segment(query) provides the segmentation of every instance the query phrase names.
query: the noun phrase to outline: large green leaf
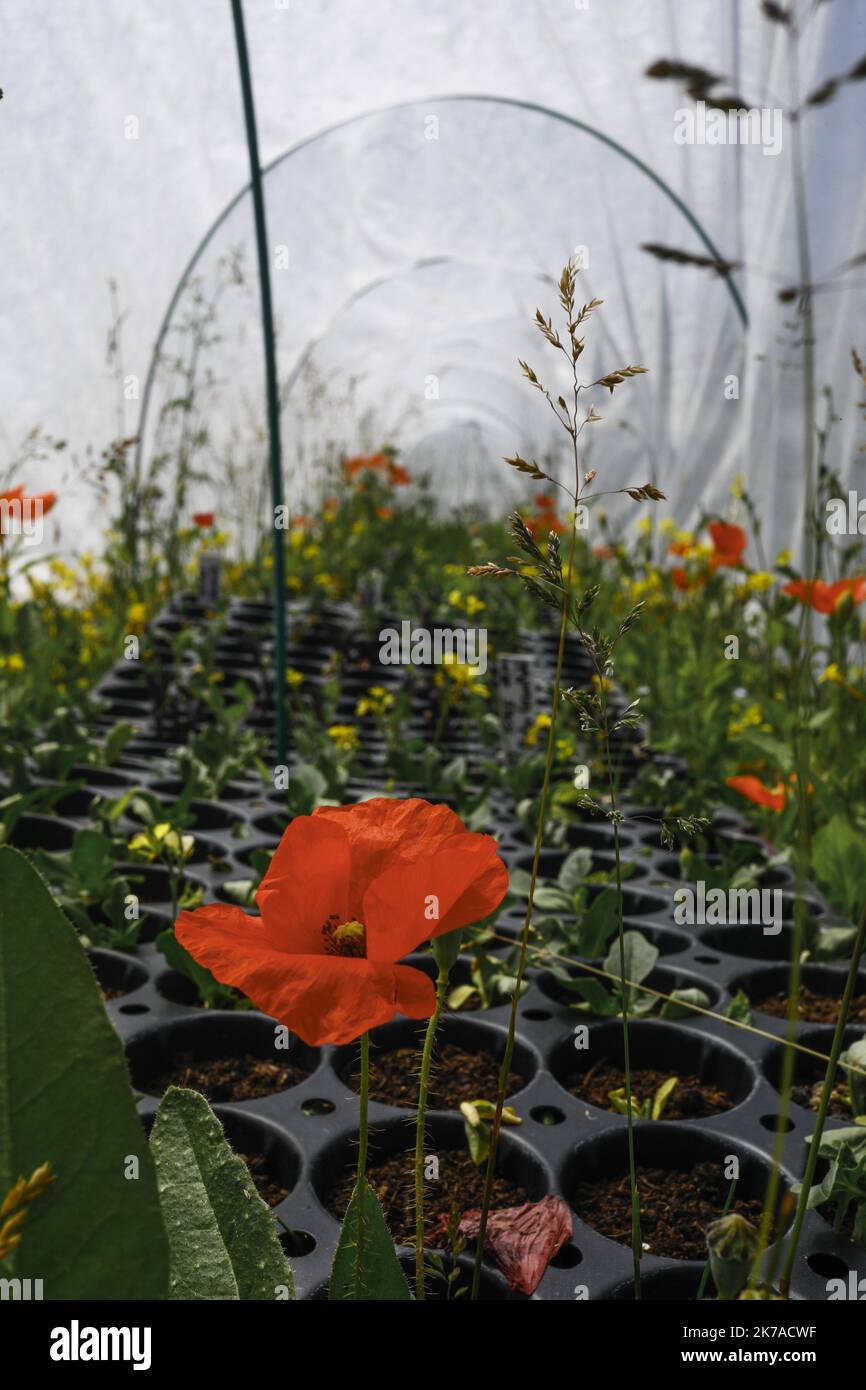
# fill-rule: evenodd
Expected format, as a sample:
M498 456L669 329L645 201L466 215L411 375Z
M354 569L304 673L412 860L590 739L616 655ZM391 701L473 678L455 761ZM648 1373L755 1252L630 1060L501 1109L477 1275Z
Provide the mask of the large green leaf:
M649 974L655 965L659 955L659 950L638 931L626 931L623 935L623 944L624 978L633 985L641 983ZM621 974L620 944L618 936L611 944L608 954L604 962L604 969L619 979ZM634 992L626 985L626 993L630 995Z
M150 1137L164 1219L170 1246L170 1298L177 1300L267 1300L294 1298L292 1271L282 1252L271 1211L257 1193L246 1164L229 1148L219 1121L201 1094L190 1090L170 1086L161 1101Z
M365 1180L354 1188L344 1219L334 1259L329 1287L329 1299L333 1301L408 1301L413 1297L401 1267L376 1194ZM358 1248L358 1224L362 1211L364 1227L363 1247L360 1256Z
M859 916L866 901L866 837L856 831L844 815L837 814L814 835L812 847L812 863L817 878L826 888L831 901L856 920Z
M28 1209L20 1246L3 1265L4 1276L42 1278L45 1299L157 1299L166 1296L169 1257L150 1152L135 1106L120 1041L106 1014L92 970L73 928L52 899L46 885L23 854L7 846L0 849L0 1193L47 1161L57 1179Z

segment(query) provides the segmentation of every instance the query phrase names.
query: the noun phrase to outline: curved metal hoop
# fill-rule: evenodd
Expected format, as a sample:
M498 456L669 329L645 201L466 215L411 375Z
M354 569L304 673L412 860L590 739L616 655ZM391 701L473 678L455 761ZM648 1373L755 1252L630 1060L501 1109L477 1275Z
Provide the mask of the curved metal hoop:
M297 152L339 130L373 117L419 105L474 102L511 107L546 116L588 134L615 151L642 172L660 190L685 218L711 257L716 260L722 259L721 253L702 225L684 202L658 174L626 147L589 124L558 110L525 100L487 95L456 94L442 97L416 98L386 105L342 120L294 144L263 167L261 174L265 176ZM208 229L196 247L182 273L164 313L151 356L139 411L135 462L136 472L140 471L151 396L161 353L174 313L197 263L219 229L252 188L248 182L232 198ZM748 324L748 315L738 288L729 274L724 279L744 329Z

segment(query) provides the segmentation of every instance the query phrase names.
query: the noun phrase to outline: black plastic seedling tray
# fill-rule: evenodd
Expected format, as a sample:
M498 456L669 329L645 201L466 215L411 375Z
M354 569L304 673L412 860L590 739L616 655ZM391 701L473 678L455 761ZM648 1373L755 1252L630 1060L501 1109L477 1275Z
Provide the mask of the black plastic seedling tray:
M500 1169L536 1199L551 1191L569 1200L576 1183L626 1170L626 1119L575 1098L562 1082L600 1056L621 1062L622 1022L592 1019L568 1006L549 970L531 968L520 1006L514 1066L525 1082L508 1100L524 1123L503 1132ZM304 1080L278 1095L215 1106L231 1141L243 1152L261 1154L270 1172L290 1191L273 1212L294 1235L286 1238L300 1298L324 1297L339 1227L321 1199L339 1173L354 1163L359 1101L344 1077L352 1049L309 1048L296 1039L285 1059L304 1069ZM726 1089L734 1103L728 1111L703 1120L636 1123L637 1163L676 1168L735 1155L741 1160L738 1196L761 1198L774 1142L784 1023L756 1012L754 1022L766 1037L699 1014L681 1022L642 1018L631 1023L632 1066L693 1073ZM145 1121L159 1104L147 1085L178 1052L203 1058L247 1052L273 1059L274 1022L253 1011L210 1011L197 1006L191 984L170 969L151 941L171 921L166 874L157 868L146 873L141 906L149 916L134 954L95 949L90 956L103 989L125 991L106 1006L123 1041ZM696 984L708 994L713 1010L723 1010L738 987L785 986L789 928L768 937L758 927L691 927L676 925L673 916L679 859L661 847L650 810L624 806L623 855L639 866L624 886L626 926L638 928L659 948L659 960L647 983L664 991ZM225 882L246 876L250 849L277 845L283 800L251 779L233 784L218 800L194 802L199 851L185 873L210 902L224 897ZM68 847L91 793L132 781L167 795L177 790L167 756L173 743L155 736L143 701L114 701L113 690L136 683L115 671L103 684L112 720L132 705L141 710L134 739L117 768L80 768L88 787L53 816L24 815L13 839L20 846ZM555 1258L534 1295L537 1300L632 1298L632 1252L575 1217L573 1237ZM792 1283L793 1298L826 1299L828 1279L866 1274L866 1252L837 1236L819 1212L806 1216ZM502 1057L508 1007L443 1016L440 1039ZM694 1298L704 1265L646 1254L642 1264L645 1298ZM371 1156L413 1146L412 1111L372 1102ZM793 1102L783 1151L782 1180L789 1187L801 1174L814 1116ZM492 829L508 867L527 866L532 853L509 806L494 797ZM447 1153L466 1147L459 1113L430 1111L427 1150L439 1156L443 1192L447 1192ZM609 824L589 820L570 829L569 848L586 843L605 864L613 844ZM372 1034L375 1047L403 1046L419 1037L419 1024L399 1019ZM845 972L841 966L809 965L803 979L841 995ZM726 810L713 819L713 836L754 839L744 818ZM497 922L498 950L507 950L520 931L521 913L511 908ZM547 692L552 643L535 641L540 707ZM824 1053L829 1049L831 1026L803 1024L797 1038ZM515 1298L496 1266L487 1260L483 1296ZM810 909L819 921L835 921L819 892L809 888ZM544 850L541 873L554 875L565 851ZM260 615L255 605L237 604L231 621L237 625ZM783 889L786 913L792 908L791 881L783 869L771 881ZM589 1049L576 1050L574 1029L581 1023L589 1026ZM468 978L469 959L461 956L452 977L457 984ZM410 962L432 972L430 953L409 957ZM573 680L585 673L573 655ZM375 789L369 777L351 790ZM852 1026L851 1040L866 1031Z

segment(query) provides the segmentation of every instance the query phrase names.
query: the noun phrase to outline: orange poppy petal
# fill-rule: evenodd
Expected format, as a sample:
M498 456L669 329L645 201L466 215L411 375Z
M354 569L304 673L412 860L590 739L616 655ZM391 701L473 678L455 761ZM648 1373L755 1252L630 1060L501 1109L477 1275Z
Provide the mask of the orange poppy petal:
M354 1040L363 1032L391 1020L401 1008L413 1017L430 1016L436 995L431 980L421 972L360 958L322 955L301 955L275 949L265 936L262 922L237 908L222 904L180 913L175 926L176 936L185 949L221 983L237 987L260 1010L285 1025L310 1045L341 1044ZM422 975L421 981L409 980L408 975Z
M785 806L785 795L784 786L780 784L774 788L768 788L756 777L748 775L726 778L726 784L756 804L764 806L777 811L782 811Z
M424 971L405 965L395 965L393 969L396 985L396 1001L398 1012L410 1018L430 1018L435 1007L435 989L433 981Z
M497 907L508 889L508 872L498 856L496 843L491 837L465 832L452 838L437 852L413 864L397 864L380 876L368 889L363 902L363 918L367 931L367 954L372 959L396 961L424 941L481 920Z
M349 806L319 808L312 814L315 822L327 822L341 829L348 838L351 856L349 909L352 916L362 918L364 900L369 885L399 861L411 863L434 853L454 835L466 833L462 820L446 805L434 805L418 798L399 800L379 797Z
M321 954L324 948L322 928L334 913L342 923L348 919L350 848L348 837L339 827L323 819L305 816L296 818L286 829L256 894L256 903L262 915L270 944L278 949Z

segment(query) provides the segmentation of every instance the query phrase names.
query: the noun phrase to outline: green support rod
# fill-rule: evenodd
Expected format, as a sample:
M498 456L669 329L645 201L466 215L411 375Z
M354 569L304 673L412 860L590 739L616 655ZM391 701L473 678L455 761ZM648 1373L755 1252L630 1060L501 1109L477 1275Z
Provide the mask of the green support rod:
M252 193L255 219L265 365L272 507L274 631L275 643L274 680L276 761L279 766L286 764L287 740L285 694L286 688L286 608L284 531L276 526L277 509L283 507L279 402L275 341L266 222L252 85L241 0L231 0L241 85L250 168L250 188Z

